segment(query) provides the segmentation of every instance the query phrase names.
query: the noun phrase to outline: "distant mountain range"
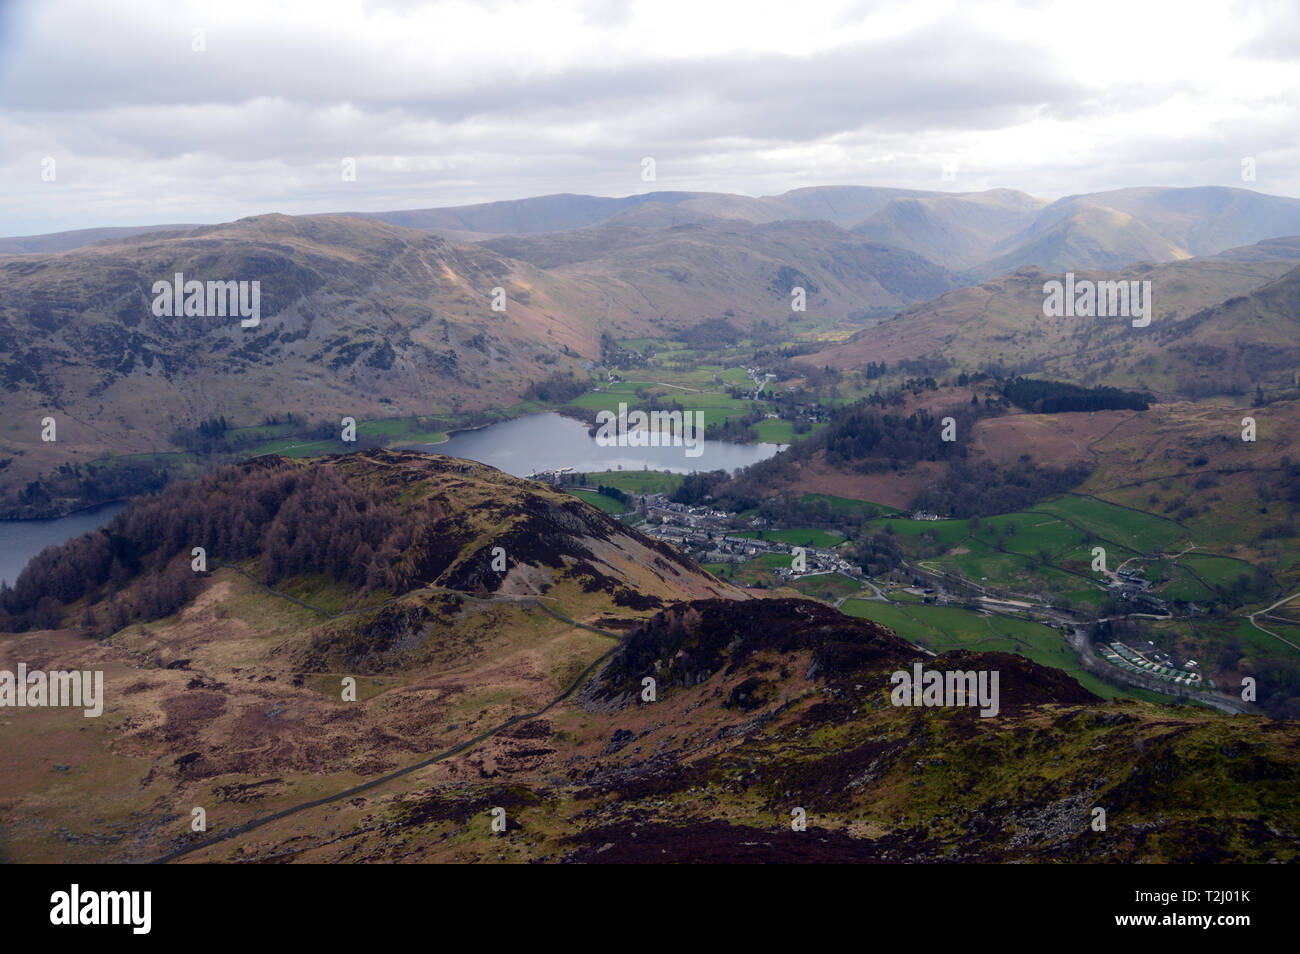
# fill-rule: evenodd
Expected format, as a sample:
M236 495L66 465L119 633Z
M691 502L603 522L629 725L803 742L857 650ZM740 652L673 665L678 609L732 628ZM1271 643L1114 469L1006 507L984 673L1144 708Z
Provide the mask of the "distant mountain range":
M361 214L391 223L478 239L508 235L536 235L600 225L662 228L732 219L757 224L797 220L826 221L870 240L914 251L942 267L984 278L1030 264L1046 269L1115 268L1142 261L1165 262L1214 253L1271 238L1300 234L1300 200L1231 188L1131 188L1067 197L1051 203L1012 189L995 189L973 194L849 186L809 187L759 199L718 193L654 192L620 198L562 195L451 208Z
M1070 196L1051 202L1009 189L956 193L855 186L808 187L769 197L697 192L650 192L622 197L562 194L455 207L341 214L440 234L462 242L509 236L538 236L601 225L658 229L732 221L760 224L795 221L827 222L872 241L913 251L944 268L985 278L1029 264L1046 269L1116 268L1142 261L1164 262L1211 254L1273 238L1300 235L1300 200L1228 187L1141 187ZM91 229L37 236L0 238L0 253L64 251L109 238L189 228L180 224L116 229Z
M197 225L166 224L149 226L92 228L35 235L0 238L0 255L67 251L110 239L120 239L146 235L151 233L195 229Z
M1296 332L1300 316L1300 240L1263 242L1209 256L1156 265L1142 264L1111 271L1079 269L1077 279L1151 281L1153 303L1151 324L1137 329L1125 318L1053 318L1044 316L1044 283L1062 276L1030 265L975 286L964 287L906 309L853 335L849 340L797 359L810 365L852 368L875 362L924 361L934 370L994 370L1010 374L1034 374L1091 385L1101 384L1145 390L1164 396L1197 397L1295 388L1300 355Z
M308 419L371 418L502 408L518 402L530 384L601 358L601 336L673 338L703 321L724 317L738 329L782 330L793 317L792 292L803 288L808 314L856 335L808 359L845 368L875 360L932 359L935 367L989 367L1180 394L1239 393L1260 383L1281 388L1300 366L1290 302L1300 250L1300 200L1226 188L1136 188L1044 201L1010 189L954 193L848 186L808 188L762 198L712 193L656 192L618 198L560 195L454 208L305 216L261 215L221 225L92 229L0 241L0 335L0 408L10 422L60 419L59 448L28 456L35 425L0 434L0 482L7 494L58 463L173 450L168 435L219 414L243 426L286 411ZM1157 314L1147 335L1117 324L1044 321L1042 282L1064 272L1154 281ZM224 318L154 316L153 284L179 273L196 280L260 282L262 322L254 329ZM499 288L506 310L492 307Z

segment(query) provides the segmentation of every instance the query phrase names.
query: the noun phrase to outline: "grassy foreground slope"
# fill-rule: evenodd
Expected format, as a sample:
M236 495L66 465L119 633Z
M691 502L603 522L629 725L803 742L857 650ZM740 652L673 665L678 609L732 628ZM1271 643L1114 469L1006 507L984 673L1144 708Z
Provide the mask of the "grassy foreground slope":
M930 658L881 628L803 600L701 601L670 608L635 630L575 699L486 742L482 750L432 765L408 781L281 820L185 856L189 861L255 858L312 861L590 861L615 863L733 861L1006 862L1292 860L1295 856L1297 764L1300 727L1129 702L1103 704L1066 675L1005 653L957 651ZM999 672L1001 711L986 719L970 708L911 708L892 705L889 673L912 664ZM645 677L657 680L656 701L643 701ZM490 824L503 810L506 830L494 834ZM1105 810L1105 831L1093 828L1097 808Z
M307 462L263 457L136 501L105 528L44 554L3 597L9 634L0 637L0 667L14 673L21 662L51 670L103 671L105 713L86 719L79 708L4 709L0 753L11 767L0 786L8 823L0 850L7 859L146 860L185 841L192 807L205 807L215 831L264 811L369 780L548 704L614 645L618 633L664 604L703 597L745 598L674 552L563 493L469 462L433 455L374 451ZM207 549L207 571L192 571L193 546ZM344 699L345 679L355 680L355 703Z
M962 646L933 657L883 628L805 599L753 599L573 497L454 458L376 451L309 462L260 459L136 503L105 530L69 544L37 566L27 584L67 598L57 607L9 606L17 631L0 639L1 665L104 671L105 712L97 719L68 708L5 709L0 737L8 860L688 860L1291 860L1297 834L1297 724L1100 699L1064 673L957 634ZM998 714L984 719L970 707L914 708L891 705L890 673L913 666L999 673ZM176 565L186 572L196 529L212 542L209 568L172 608L164 584ZM65 562L90 575L107 552L111 578L77 595L55 583ZM316 526L346 542L351 555L335 567L329 547L297 548L298 535L315 542ZM360 580L350 574L363 546L373 553ZM1096 807L1108 813L1105 833L1091 827ZM505 832L492 832L493 809L505 810ZM504 572L492 567L495 546L508 554ZM261 507L250 539L238 528ZM791 830L801 809L809 830ZM192 827L201 808L207 830Z

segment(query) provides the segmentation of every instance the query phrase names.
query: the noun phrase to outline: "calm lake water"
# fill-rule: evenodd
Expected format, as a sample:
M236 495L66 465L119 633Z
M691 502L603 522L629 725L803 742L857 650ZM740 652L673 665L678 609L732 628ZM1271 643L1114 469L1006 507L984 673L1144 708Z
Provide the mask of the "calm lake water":
M685 447L600 447L582 423L548 411L457 434L441 444L410 445L417 449L475 460L520 477L539 471L570 467L577 471L652 470L686 473L721 469L729 472L775 455L785 445L769 444L743 445L713 440L704 441L700 457L687 457ZM12 584L27 562L48 545L60 543L107 523L125 505L117 503L79 512L66 517L46 520L0 521L0 578Z
M570 467L577 471L652 470L686 473L723 469L729 472L773 456L785 445L765 444L744 445L713 440L703 441L700 457L687 457L685 447L600 447L582 422L547 411L474 430L456 433L448 441L438 444L408 445L416 449L474 460L522 477L534 472Z
M0 521L0 579L13 585L18 575L29 560L47 546L60 543L103 525L125 507L121 502L77 512L62 518L39 520L20 520Z

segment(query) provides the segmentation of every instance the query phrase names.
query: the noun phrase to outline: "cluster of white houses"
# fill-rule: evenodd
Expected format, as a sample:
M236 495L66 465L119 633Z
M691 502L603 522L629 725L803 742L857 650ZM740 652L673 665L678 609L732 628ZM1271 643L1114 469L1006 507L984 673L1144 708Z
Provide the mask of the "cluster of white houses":
M1166 654L1150 650L1145 654L1134 649L1121 642L1112 642L1099 648L1099 652L1107 661L1120 668L1136 673L1155 677L1180 685L1199 687L1202 682L1202 675L1197 671L1192 671L1200 668L1195 660L1188 661L1184 670L1172 666L1172 659ZM1147 656L1157 656L1159 659L1152 659Z

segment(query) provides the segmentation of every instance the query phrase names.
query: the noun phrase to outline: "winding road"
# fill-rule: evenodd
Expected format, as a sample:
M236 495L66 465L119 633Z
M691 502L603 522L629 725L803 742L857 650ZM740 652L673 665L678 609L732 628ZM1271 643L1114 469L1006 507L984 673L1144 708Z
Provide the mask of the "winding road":
M1245 616L1254 627L1269 635L1300 651L1300 646L1294 643L1280 635L1269 630L1259 624L1256 619L1257 616L1266 616L1274 609L1299 597L1300 591L1276 602L1268 607Z
M623 638L618 635L572 619L541 602L539 597L506 595L491 597L481 597L432 585L422 590L453 594L478 602L508 602L525 605L529 604L558 620L574 627L590 631L615 641L615 645L584 669L569 686L540 709L519 714L454 746L407 766L366 782L318 799L297 804L268 815L233 826L207 838L175 850L153 860L151 864L165 864L300 812L352 797L467 751L512 726L540 717L573 694L590 675L616 652ZM375 607L335 614L273 589L238 567L221 563L224 568L233 569L257 583L270 593L332 618L351 613L374 611Z

